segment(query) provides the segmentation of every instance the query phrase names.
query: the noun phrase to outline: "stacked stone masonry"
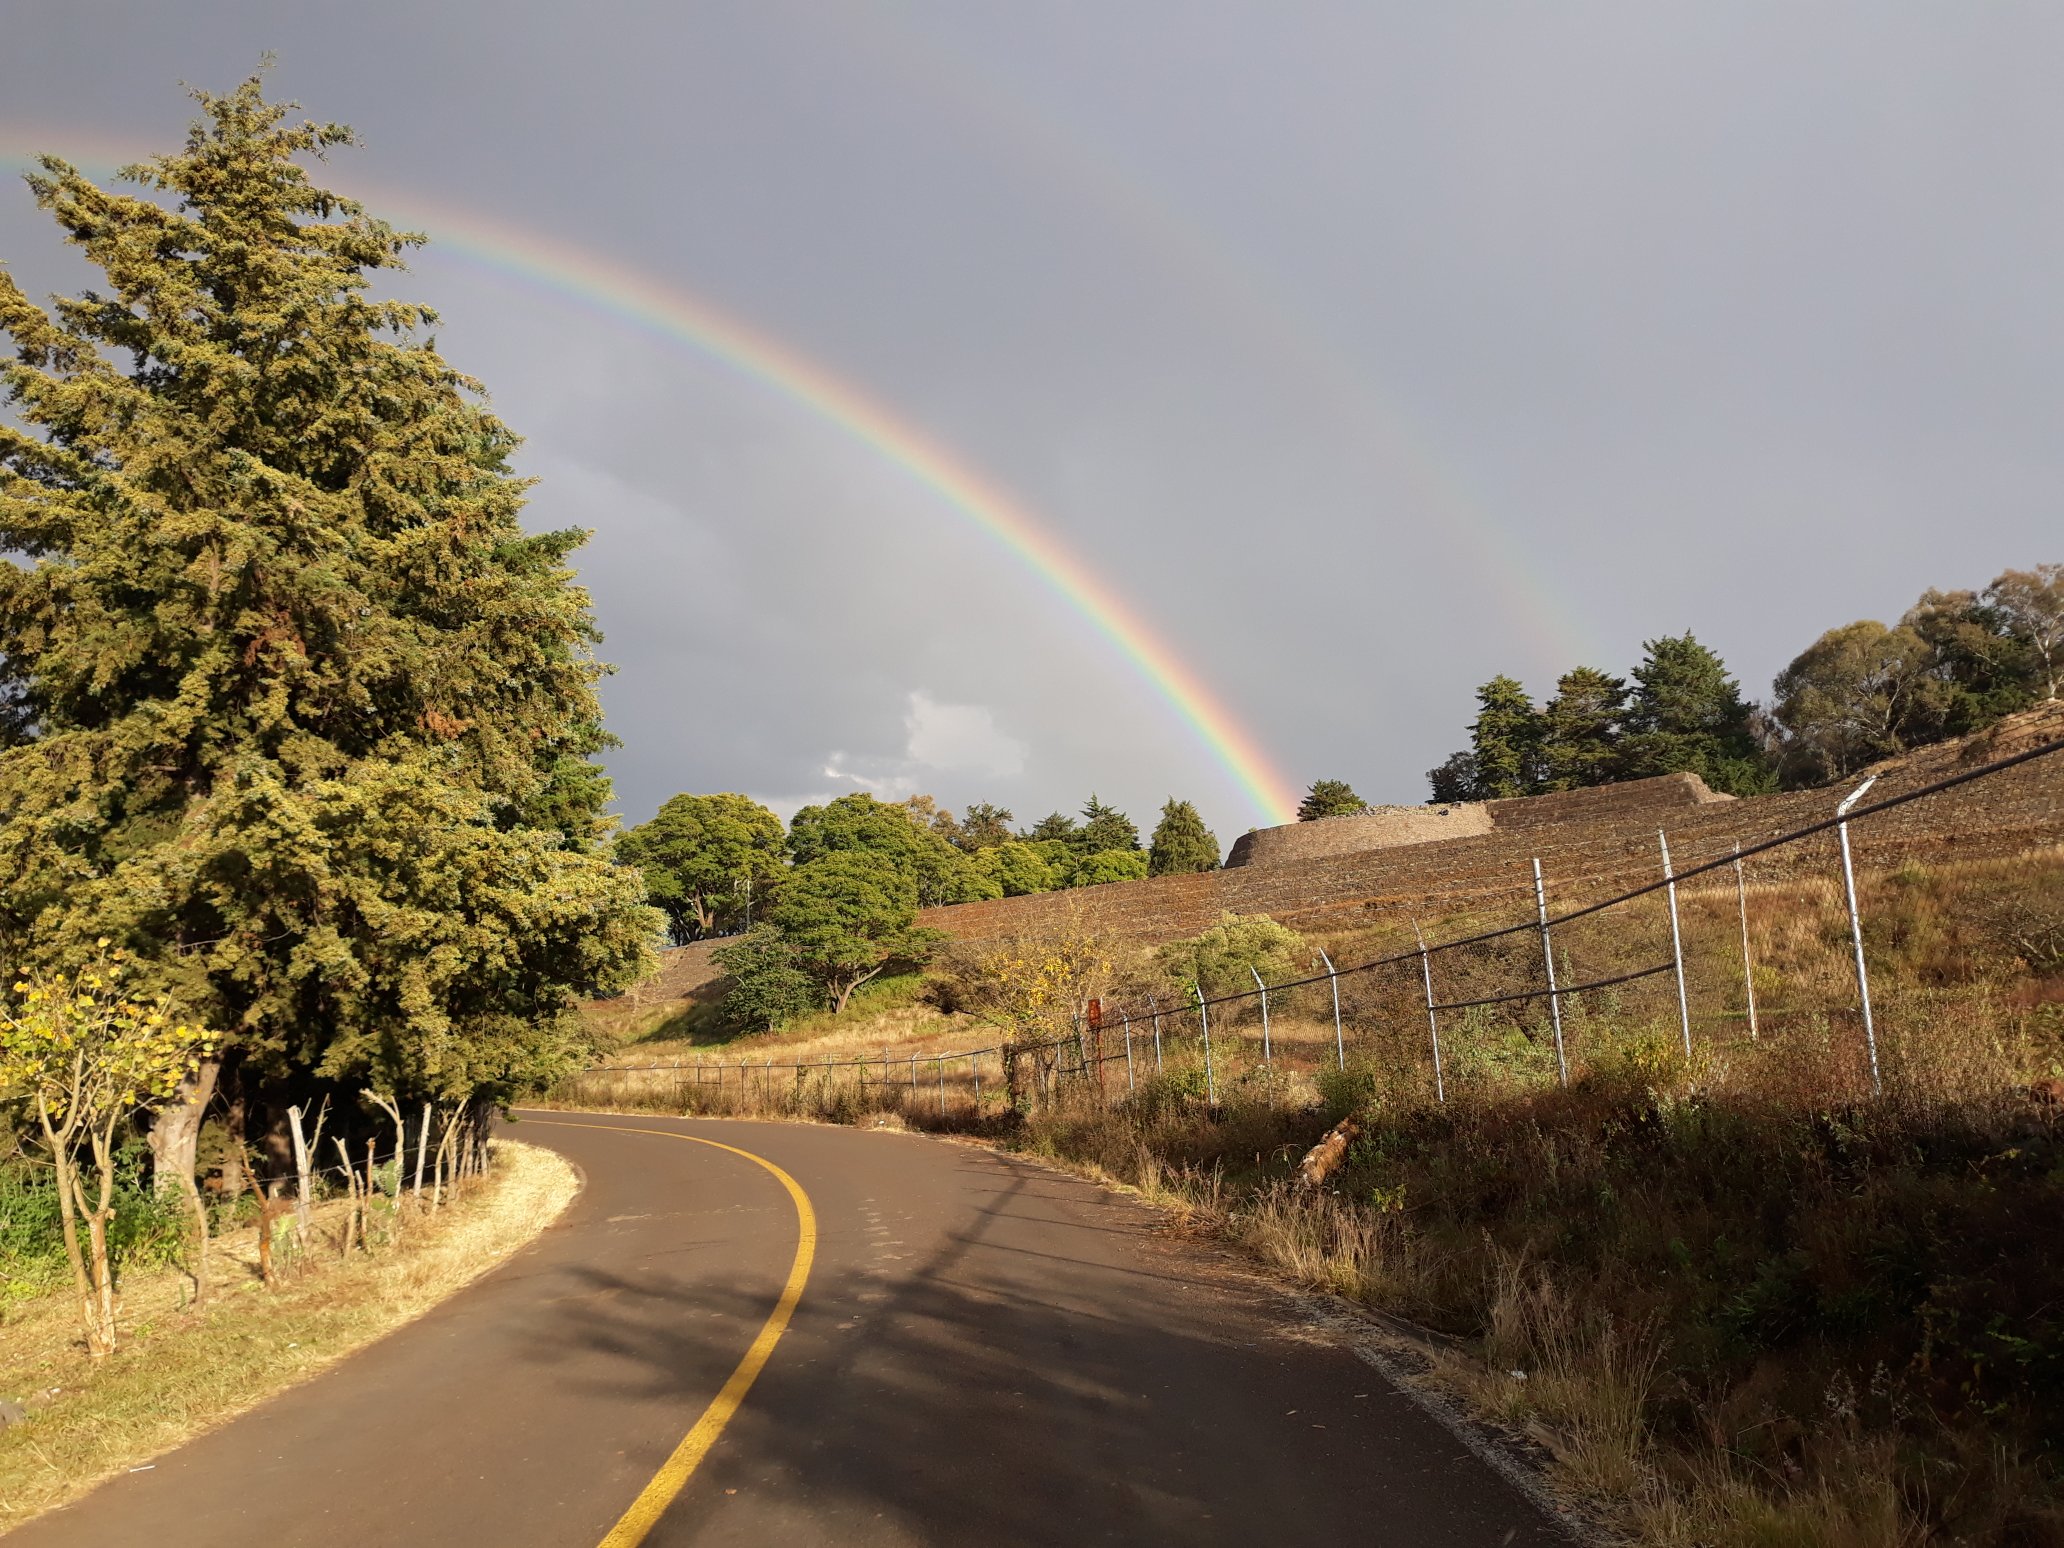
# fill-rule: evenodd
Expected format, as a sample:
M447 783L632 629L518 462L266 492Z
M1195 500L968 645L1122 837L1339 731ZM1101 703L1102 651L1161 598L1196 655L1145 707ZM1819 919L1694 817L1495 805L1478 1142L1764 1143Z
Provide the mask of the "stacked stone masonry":
M1044 935L1075 928L1147 944L1195 935L1224 913L1265 914L1302 929L1342 929L1366 922L1469 911L1519 914L1532 907L1532 860L1539 857L1558 904L1592 900L1660 877L1658 829L1667 834L1675 867L1682 869L1826 818L1854 784L1737 800L1716 796L1690 775L1489 805L1490 829L1464 837L1270 861L1266 846L1249 846L1247 863L1224 870L925 910L919 922L968 940ZM1891 870L1906 862L1999 857L2064 843L2064 752L1894 809L1851 828L1858 864L1868 870ZM2012 718L1978 737L1930 747L1880 766L1868 800L1881 799L2064 736L2064 705L2054 703ZM1830 834L1755 856L1748 865L1751 881L1832 874L1834 841Z

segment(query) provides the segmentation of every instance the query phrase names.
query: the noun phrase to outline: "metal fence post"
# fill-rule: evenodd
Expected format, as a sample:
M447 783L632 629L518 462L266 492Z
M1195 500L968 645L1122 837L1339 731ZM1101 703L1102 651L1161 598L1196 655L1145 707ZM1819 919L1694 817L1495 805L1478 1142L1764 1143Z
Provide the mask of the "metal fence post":
M1560 1012L1548 915L1545 898L1545 884L1540 860L1535 856L1532 861L1541 939L1547 980L1553 1030L1561 1085L1567 1087L1569 1081L1563 1027Z
M1685 1056L1688 1064L1693 1054L1688 1007L1688 998L1684 970L1677 893L1666 835L1659 828L1658 837L1667 892L1672 941L1673 959Z
M1430 973L1430 958L1424 938L1415 919L1414 930L1418 943L1431 1041L1437 1100L1444 1105L1444 1082L1436 1013Z
M1163 1072L1161 1028L1161 1018L1155 998L1151 993L1148 997L1152 1018L1154 1038L1155 1070L1157 1077Z
M1344 1039L1338 983L1338 973L1324 949L1317 948L1326 967L1331 988L1336 1035L1336 1055L1338 1069L1345 1071L1344 1051Z
M1738 839L1734 843L1735 854L1733 866L1737 887L1748 1031L1752 1040L1758 1040L1757 1008L1754 994L1750 939L1747 917L1744 871L1740 853L1740 843Z
M1200 986L1193 983L1193 990L1197 996L1203 1042L1203 1048L1207 1081L1207 1103L1215 1106L1215 1083L1208 1020L1208 1007Z
M918 1086L917 1055L913 1050L909 1059L909 1071L910 1089L913 1096L917 1093Z
M1256 968L1250 965L1250 971L1259 989L1262 1021L1265 1065L1272 1066L1272 1050L1268 1001L1268 990Z
M1124 1022L1124 1042L1128 1081L1128 1092L1133 1092L1136 1088L1132 1042L1129 1013L1121 1011Z
M974 1109L976 1117L980 1117L982 1110L982 1085L980 1067L980 1051L970 1055L974 1095Z
M1874 782L1877 776L1873 775L1862 782L1836 807L1836 816L1845 818L1837 825L1862 1017L1866 1038L1873 1095L1882 1095L1882 1087L1860 917L1846 813Z
M943 1057L934 1061L937 1069L939 1111L941 1118L945 1118L946 1110L946 1098L944 1068Z

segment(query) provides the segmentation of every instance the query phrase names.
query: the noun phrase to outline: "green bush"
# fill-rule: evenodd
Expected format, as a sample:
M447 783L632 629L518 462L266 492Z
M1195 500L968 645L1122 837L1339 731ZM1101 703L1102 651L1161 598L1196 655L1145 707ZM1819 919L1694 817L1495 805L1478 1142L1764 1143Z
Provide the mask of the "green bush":
M45 1293L65 1279L67 1269L55 1181L47 1169L18 1161L0 1164L0 1301L24 1299ZM119 1154L113 1219L110 1223L110 1251L117 1272L176 1261L192 1228L190 1215L179 1199L158 1196L143 1178L144 1148L135 1145Z

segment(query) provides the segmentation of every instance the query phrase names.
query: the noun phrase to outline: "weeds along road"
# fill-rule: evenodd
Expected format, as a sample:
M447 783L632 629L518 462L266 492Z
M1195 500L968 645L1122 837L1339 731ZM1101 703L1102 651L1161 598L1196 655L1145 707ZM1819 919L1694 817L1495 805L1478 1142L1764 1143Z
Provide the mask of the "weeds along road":
M585 1192L538 1242L431 1314L227 1426L10 1535L10 1548L331 1544L569 1548L640 1540L656 1545L1186 1544L1538 1545L1565 1541L1512 1487L1290 1302L1213 1249L1169 1237L1136 1202L983 1148L889 1133L766 1123L536 1113L516 1133L564 1152L586 1175Z

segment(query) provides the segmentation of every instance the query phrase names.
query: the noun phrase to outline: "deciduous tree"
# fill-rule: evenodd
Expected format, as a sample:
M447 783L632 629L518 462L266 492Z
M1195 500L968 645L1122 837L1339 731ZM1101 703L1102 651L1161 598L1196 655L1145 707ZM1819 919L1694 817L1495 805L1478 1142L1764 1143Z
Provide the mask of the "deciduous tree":
M1147 855L1138 849L1115 849L1094 852L1079 856L1066 876L1066 887L1075 888L1144 879L1149 873Z
M1308 954L1301 936L1268 916L1225 913L1213 927L1191 939L1169 943L1156 950L1156 961L1178 986L1200 985L1207 997L1253 990L1256 970L1267 983L1279 982L1299 976Z
M2055 700L2064 686L2064 564L2042 564L2029 571L2005 571L1988 586L1984 599L1994 609L2008 635L2023 644L2029 654L2030 682L2036 697Z
M740 793L705 795L681 794L666 800L652 819L625 832L617 839L617 858L636 867L645 879L649 900L667 913L675 938L679 943L709 935L743 914L750 898L771 901L772 886L785 864L785 834L775 813Z
M1784 733L1787 776L1795 784L1841 778L1873 760L1898 753L1937 719L1946 690L1935 670L1935 656L1927 641L1911 627L1889 628L1874 620L1863 620L1827 632L1780 673L1775 682L1773 714Z
M130 998L129 964L103 940L78 974L32 975L14 982L12 1001L0 1002L0 1104L25 1107L56 1178L62 1237L80 1303L87 1350L96 1359L114 1352L116 1337L116 1295L108 1246L115 1185L116 1134L135 1112L170 1097L212 1048L211 1036L178 1018L165 1002ZM201 1262L205 1263L205 1221L202 1217ZM196 1273L197 1288L205 1285L203 1266Z
M764 923L754 926L734 942L712 952L712 961L731 978L722 1003L724 1015L737 1027L757 1031L773 1031L823 1001L821 985L799 963L797 946L776 927Z
M996 884L1002 896L1018 896L1055 890L1061 883L1061 875L1037 846L1014 840L992 847L986 847L976 852L970 861L976 870Z
M916 889L920 906L934 906L994 895L958 850L928 827L914 820L906 806L883 803L864 792L845 795L821 806L803 806L791 820L787 847L799 866L832 853L859 852L876 856L908 877Z
M768 920L794 950L796 966L819 984L833 1013L842 1012L854 990L898 960L921 961L942 935L915 925L918 897L915 881L888 858L859 849L828 850L794 868Z

